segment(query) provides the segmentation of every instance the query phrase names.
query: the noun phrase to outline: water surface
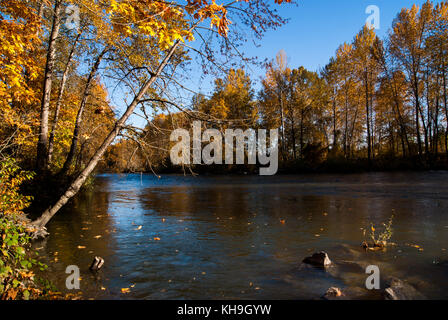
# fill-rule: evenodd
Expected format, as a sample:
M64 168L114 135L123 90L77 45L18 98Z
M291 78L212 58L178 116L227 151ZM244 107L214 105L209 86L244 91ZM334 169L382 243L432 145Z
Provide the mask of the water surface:
M112 299L317 299L330 287L335 286L352 291L364 299L376 299L377 293L365 291L365 266L373 264L380 267L382 277L395 276L407 281L429 299L448 299L448 172L431 172L426 173L380 173L345 175L307 175L266 177L250 176L190 176L164 175L159 179L153 175L98 175L93 189L78 196L51 221L48 227L51 236L43 242L35 243L43 261L50 266L46 274L61 291L65 286L65 268L69 265L78 265L81 270L81 290L85 298ZM363 237L361 228L387 221L394 214L393 246L384 252L364 252L360 247ZM327 251L336 266L327 271L307 267L301 264L304 257L321 250ZM98 274L93 274L87 269L95 255L103 257L107 263ZM121 288L129 288L131 293L121 294Z

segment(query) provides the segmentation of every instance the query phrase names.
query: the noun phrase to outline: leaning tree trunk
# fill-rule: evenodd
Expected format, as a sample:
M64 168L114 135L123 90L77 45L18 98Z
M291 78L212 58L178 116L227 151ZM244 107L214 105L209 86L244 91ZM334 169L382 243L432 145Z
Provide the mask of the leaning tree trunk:
M157 68L156 72L152 74L150 78L140 90L126 110L120 119L116 122L114 127L97 150L87 165L54 205L46 210L39 218L32 223L37 230L32 237L36 237L48 235L45 229L46 225L50 220L80 189L89 176L93 171L107 149L117 136L126 122L149 89L157 79L173 55L180 42L176 41L164 59Z
M58 38L61 20L61 15L62 5L60 0L56 0L54 8L54 12L52 26L50 33L44 78L43 90L41 104L41 112L40 123L39 138L37 148L37 171L39 172L46 171L48 165L47 161L48 157L48 124L50 104L52 81L53 74L56 55L56 40Z

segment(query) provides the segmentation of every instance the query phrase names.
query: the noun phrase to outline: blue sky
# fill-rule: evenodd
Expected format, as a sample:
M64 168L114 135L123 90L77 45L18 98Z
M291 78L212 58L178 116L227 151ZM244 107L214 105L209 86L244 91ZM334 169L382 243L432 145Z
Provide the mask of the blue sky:
M278 52L282 49L286 51L290 68L303 66L310 70L316 71L325 66L340 44L344 42L350 42L361 29L369 15L365 13L368 5L376 5L380 10L380 28L377 32L381 39L386 36L394 19L403 7L410 8L413 4L422 5L425 0L328 0L297 0L298 6L284 4L278 8L282 16L290 19L289 23L277 30L268 32L258 48L252 45L245 47L246 56L257 56L263 59L273 59ZM251 76L254 81L258 81L264 74L264 70L252 68ZM212 87L208 81L201 84L202 90L205 94ZM442 1L432 1L436 3Z

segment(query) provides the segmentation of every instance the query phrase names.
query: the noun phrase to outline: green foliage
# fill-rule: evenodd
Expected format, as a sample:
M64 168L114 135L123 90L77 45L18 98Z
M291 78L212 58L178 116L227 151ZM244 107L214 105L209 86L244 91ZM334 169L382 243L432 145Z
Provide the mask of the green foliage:
M25 217L22 210L30 204L32 198L20 194L19 189L22 183L33 178L34 174L30 172L23 171L18 167L13 159L6 159L0 163L0 299L23 299L27 300L38 296L42 293L34 284L34 275L30 268L37 266L44 270L45 266L33 259L29 251L30 245L30 238L26 229Z
M393 233L393 229L392 227L394 215L393 217L392 215L387 223L382 223L382 225L383 229L377 235L376 233L377 229L375 227L372 222L368 232L368 236L371 241L372 241L374 246L383 247L385 247L389 241L392 237ZM363 229L364 238L365 236L366 238L367 230L368 229Z

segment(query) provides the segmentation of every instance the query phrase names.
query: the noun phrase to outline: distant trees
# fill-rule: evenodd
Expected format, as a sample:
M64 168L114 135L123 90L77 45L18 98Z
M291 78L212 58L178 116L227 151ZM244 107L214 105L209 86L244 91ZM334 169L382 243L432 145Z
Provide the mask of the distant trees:
M448 3L444 2L434 5L429 0L420 8L414 5L411 9L403 9L394 21L390 36L382 42L373 31L366 26L357 34L352 42L341 45L335 55L317 77L302 68L291 70L284 64L277 61L286 61L284 52L276 59L277 63L268 66L259 101L259 107L266 125L283 128L281 139L284 154L283 159L302 157L306 146L320 144L330 158L342 153L344 159L366 159L370 164L376 157L418 157L423 164L430 164L444 153L448 154L447 71Z
M284 167L294 168L299 163L316 166L330 159L365 160L367 166L373 166L376 160L406 158L419 165L429 165L448 158L448 137L447 79L448 53L448 3L444 2L434 5L429 0L421 8L414 6L410 9L403 9L394 21L390 35L383 41L378 38L373 29L364 26L351 42L342 44L325 68L318 73L309 71L302 67L293 70L288 66L286 53L282 50L266 68L266 74L261 83L261 90L255 95L250 81L243 70L231 70L226 78L216 80L210 99L200 94L195 97L192 109L201 117L207 116L210 121L226 126L232 119L234 126L250 125L255 128L278 128L280 132L280 159Z

